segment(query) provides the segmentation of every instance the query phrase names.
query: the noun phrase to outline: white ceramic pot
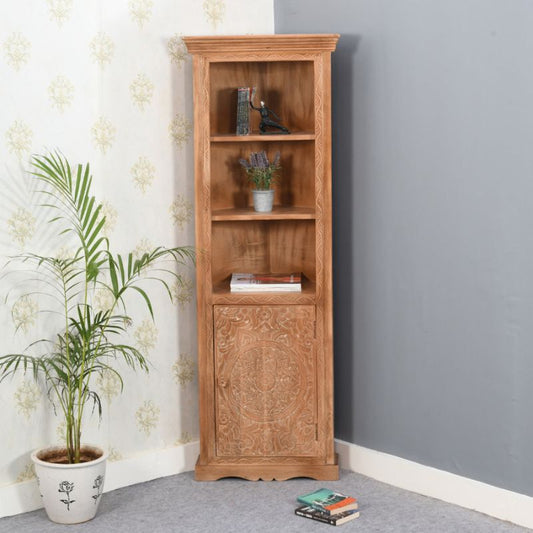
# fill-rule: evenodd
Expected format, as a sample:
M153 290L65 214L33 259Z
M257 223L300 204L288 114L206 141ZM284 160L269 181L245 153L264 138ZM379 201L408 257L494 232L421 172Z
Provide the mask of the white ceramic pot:
M268 212L272 211L273 202L274 196L274 190L270 189L271 190L253 190L253 197L254 207L255 211L260 212Z
M76 464L63 464L51 462L42 459L60 455L66 449L62 447L56 447L37 450L31 454L41 495L45 509L50 520L63 524L73 524L91 520L97 512L103 491L106 463L108 454L96 446L84 445L82 449L82 455L96 456L96 459Z

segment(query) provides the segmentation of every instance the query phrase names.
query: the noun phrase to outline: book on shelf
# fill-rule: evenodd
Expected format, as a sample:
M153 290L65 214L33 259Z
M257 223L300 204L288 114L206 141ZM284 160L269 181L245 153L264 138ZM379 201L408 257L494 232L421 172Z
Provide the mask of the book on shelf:
M307 518L329 524L335 526L341 525L351 520L358 518L360 514L357 508L349 510L333 515L320 511L310 506L303 505L295 509L295 514Z
M326 488L322 488L313 492L299 496L298 499L299 502L327 514L329 516L333 516L345 512L358 509L357 499Z
M301 292L301 287L302 273L233 273L230 282L230 291L233 292Z
M255 88L247 87L239 87L237 90L237 109L236 132L237 136L249 135L251 133L250 124L250 102L253 97L252 95L255 91Z

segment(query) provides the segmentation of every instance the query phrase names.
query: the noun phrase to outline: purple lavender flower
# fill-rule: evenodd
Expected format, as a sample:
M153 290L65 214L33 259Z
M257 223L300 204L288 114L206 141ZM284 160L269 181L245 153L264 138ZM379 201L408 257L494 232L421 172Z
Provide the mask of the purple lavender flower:
M257 152L252 152L249 157L249 162L245 159L239 159L239 163L245 170L250 180L255 186L256 189L262 190L266 190L270 189L272 184L276 178L276 174L280 169L280 151L276 152L273 160L270 164L266 151L263 151Z

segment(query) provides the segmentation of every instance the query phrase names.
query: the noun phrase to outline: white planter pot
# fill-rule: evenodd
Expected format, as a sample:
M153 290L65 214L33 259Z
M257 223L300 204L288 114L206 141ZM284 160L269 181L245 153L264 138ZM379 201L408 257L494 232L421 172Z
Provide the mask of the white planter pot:
M260 212L268 212L272 211L273 202L274 196L274 190L270 189L271 190L253 190L253 197L254 207L255 211Z
M47 448L35 451L31 455L43 503L49 519L56 523L71 524L88 521L95 516L102 496L105 476L106 461L108 454L98 447L86 445L81 449L96 455L97 459L77 464L62 464L41 460L51 454L59 455L64 447Z

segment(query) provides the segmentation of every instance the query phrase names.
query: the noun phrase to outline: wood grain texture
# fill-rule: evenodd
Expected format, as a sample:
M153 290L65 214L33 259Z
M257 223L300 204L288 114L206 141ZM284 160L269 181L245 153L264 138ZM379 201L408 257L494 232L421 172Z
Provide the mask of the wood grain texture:
M315 140L315 135L311 132L302 132L292 130L290 136L273 134L268 136L266 136L256 133L252 133L248 135L238 136L232 133L226 134L217 134L210 136L210 142L238 142L247 143L255 141L266 142L280 142L278 141L286 142L306 140Z
M314 70L312 61L305 61L259 61L219 62L211 63L210 70L210 130L212 135L233 134L236 130L237 87L256 87L255 105L258 106L261 100L278 115L282 118L282 122L289 125L292 132L314 132L314 85L313 80ZM259 134L260 113L250 108L252 132Z
M212 221L235 221L239 220L243 221L264 220L311 220L315 218L314 207L297 207L285 205L275 206L271 212L264 213L256 212L251 207L243 208L233 208L213 210L211 217Z
M275 480L282 481L298 477L307 477L318 480L335 480L339 478L339 470L336 457L333 464L314 465L312 464L279 464L275 465L230 463L205 465L201 463L199 459L195 467L195 478L199 481L214 481L226 477L238 477L252 481L260 481L258 480L270 481Z
M264 57L274 52L278 52L283 57L289 56L295 52L301 52L304 58L315 52L334 52L339 38L339 34L275 34L273 35L245 35L223 36L187 36L183 38L187 46L189 53L193 54L214 56L219 55L226 57L241 53L247 57Z
M315 306L214 306L216 397L216 440L217 456L315 456L317 452L317 429L316 425L317 405L316 389L315 318Z
M301 272L310 280L315 281L315 256L316 252L315 241L315 220L294 220L289 217L285 219L270 220L220 221L212 224L211 229L213 237L211 251L211 259L213 283L218 284L223 280L227 279L235 272L253 272L257 273L278 272Z
M325 480L338 478L337 460L333 450L333 367L331 242L331 156L330 57L339 35L217 36L183 38L194 58L195 171L198 322L198 362L200 405L200 455L195 471L197 480L213 480L230 475L252 479L283 479L304 476ZM252 211L250 186L237 160L264 149L271 156L280 151L283 172L272 213L259 214ZM259 113L252 112L252 135L235 137L236 89L240 86L256 86L257 101L264 100L294 134L259 136ZM229 278L233 272L283 272L296 271L304 273L302 293L260 293L238 294L229 292Z
M286 141L276 136L279 140L266 142L256 141L229 143L211 143L211 164L213 171L210 176L211 200L213 210L251 207L253 203L252 198L251 185L244 170L238 161L242 159L248 159L251 152L265 151L271 161L279 151L281 168L278 183L274 186L275 194L274 205L280 207L305 207L315 209L315 141Z

